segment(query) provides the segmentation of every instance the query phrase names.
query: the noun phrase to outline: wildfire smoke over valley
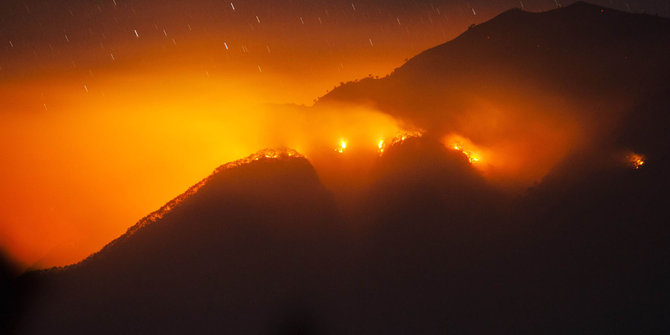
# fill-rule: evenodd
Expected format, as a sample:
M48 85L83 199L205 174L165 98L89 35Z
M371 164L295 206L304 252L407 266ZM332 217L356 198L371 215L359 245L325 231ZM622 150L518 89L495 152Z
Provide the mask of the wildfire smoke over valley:
M390 5L342 3L302 8L303 14L288 7L281 10L261 9L259 3L158 6L148 17L148 4L124 2L54 8L46 1L22 4L9 3L6 8L19 16L5 20L10 28L1 33L8 42L2 49L0 97L5 103L1 117L3 148L0 241L23 265L40 267L72 263L95 250L147 212L162 204L222 162L238 159L265 147L289 147L316 159L319 150L340 145L345 137L350 151L367 150L407 129L427 129L430 136L460 136L477 156L468 156L490 180L520 189L537 181L574 146L582 145L590 124L602 123L577 118L587 107L529 82L512 85L494 80L486 87L471 73L446 95L423 94L421 104L388 106L370 100L359 103L318 103L315 108L270 104L283 103L308 104L338 82L364 77L371 73L384 75L422 49L458 35L470 24L482 22L513 3L477 8L461 3ZM54 9L59 32L43 30L45 15ZM525 3L529 10L550 10L552 5L538 1ZM619 108L629 101L609 102L595 105L594 109ZM413 100L399 87L389 95ZM111 24L132 12L125 24ZM88 32L77 30L75 22L88 28ZM189 12L192 20L180 15L180 10ZM215 13L226 20L213 22Z
M4 180L2 233L3 245L24 264L30 266L64 265L82 258L125 230L127 225L179 193L222 162L236 160L261 149L283 147L295 149L312 161L327 185L329 176L345 172L350 179L365 179L363 173L378 157L381 142L389 144L404 136L421 134L413 121L392 117L371 105L321 103L314 107L258 103L269 98L218 80L178 76L127 76L90 81L86 88L68 86L68 82L43 86L7 85L3 93L7 101L14 100L14 112L2 114L2 142L16 144L2 148L6 163L1 167ZM468 115L466 120L449 124L449 135L436 131L427 134L434 137L445 136L444 145L451 148L456 144L481 173L494 183L527 186L537 181L567 152L577 136L573 124L555 130L553 122L543 122L507 111L492 117L490 110L483 108ZM41 96L46 107L37 105L33 96ZM329 170L339 164L342 170ZM481 140L476 145L470 138Z

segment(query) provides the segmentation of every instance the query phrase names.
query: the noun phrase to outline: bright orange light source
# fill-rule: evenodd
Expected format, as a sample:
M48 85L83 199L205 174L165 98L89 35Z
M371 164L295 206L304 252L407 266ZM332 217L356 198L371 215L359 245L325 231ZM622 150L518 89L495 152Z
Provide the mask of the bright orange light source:
M443 144L448 148L459 152L463 154L468 160L472 164L478 163L484 160L482 156L486 154L482 148L476 145L468 139L462 136L454 134L450 134L443 139Z
M378 149L380 153L383 153L384 151L384 140L380 140L378 143Z
M403 131L402 134L398 135L392 139L392 144L402 143L403 142L408 139L413 138L419 138L423 136L424 131L422 130L411 130L407 131Z
M631 164L634 169L638 169L644 165L645 163L645 159L644 155L642 155L634 153L630 153L627 158L628 158L629 163Z
M451 145L452 149L460 152L464 155L465 155L469 162L471 163L475 163L479 162L481 158L480 157L477 153L464 149L464 147L459 143L455 143Z
M339 152L339 153L343 153L344 151L347 147L347 142L345 140L341 140L340 143L339 148L338 146L335 150Z

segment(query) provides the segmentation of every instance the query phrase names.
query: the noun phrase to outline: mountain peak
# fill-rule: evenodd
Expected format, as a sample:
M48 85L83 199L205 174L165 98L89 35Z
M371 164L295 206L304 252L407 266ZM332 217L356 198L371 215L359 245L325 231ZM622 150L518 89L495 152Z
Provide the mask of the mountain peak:
M658 73L658 69L648 70L649 58L667 59L663 46L670 29L670 20L655 16L625 12L580 1L570 5L544 12L531 12L518 9L511 9L483 23L473 26L454 39L421 52L396 69L387 77L377 80L371 78L347 83L338 87L319 99L319 102L341 101L373 103L388 112L393 110L406 99L398 94L389 95L385 90L408 86L397 84L399 80L414 80L417 85L409 85L413 91L425 88L423 83L450 81L457 83L452 89L462 89L464 83L479 77L490 80L493 72L500 74L500 78L509 78L510 73L521 79L533 78L542 73L542 81L561 84L573 87L572 83L597 78L592 71L601 71L607 66L607 76L634 77L642 73ZM377 100L394 100L387 106L379 104ZM657 68L667 62L652 63ZM599 79L594 86L604 87ZM508 86L497 83L493 86ZM483 87L480 80L477 86Z
M599 11L605 7L598 5L594 4L584 1L578 1L564 7L560 7L559 10L563 8L564 9L570 8L575 9L597 10Z
M512 8L500 14L488 22L512 16L513 17L517 17L520 15L528 15L532 16L549 14L554 15L574 15L577 13L594 13L601 14L605 12L605 11L610 12L626 13L598 5L582 1L576 2L565 6L561 6L554 9L542 12L534 12L519 8Z
M551 15L561 14L562 15L572 15L572 16L581 14L584 15L600 15L616 13L620 15L635 15L632 13L618 10L603 6L582 1L578 1L567 6L557 8L540 14Z

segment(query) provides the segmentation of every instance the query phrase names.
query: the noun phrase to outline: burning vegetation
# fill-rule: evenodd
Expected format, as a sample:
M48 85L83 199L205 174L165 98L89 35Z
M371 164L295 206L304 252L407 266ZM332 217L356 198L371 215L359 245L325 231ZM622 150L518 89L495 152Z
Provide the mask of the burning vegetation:
M339 146L334 150L338 152L340 153L343 153L346 149L347 148L347 144L346 140L342 139L343 140L340 140Z
M645 163L646 157L643 155L635 153L629 153L627 156L627 160L631 166L635 169L638 169L642 167Z
M457 151L463 154L467 158L469 162L473 164L478 163L482 160L481 150L474 145L471 141L461 136L455 135L450 135L445 138L443 142L449 149Z
M405 130L407 131L402 131L394 137L389 139L384 138L377 140L377 152L382 155L388 147L401 143L406 140L410 138L417 138L423 136L423 131L419 130ZM341 154L347 150L348 146L348 141L345 139L340 139L339 145L333 150Z
M293 149L280 148L278 149L268 149L262 150L246 158L233 162L237 165L241 165L249 162L253 160L256 161L263 159L275 159L282 158L299 157L303 157L302 155ZM228 164L225 165L228 169L229 168Z
M480 159L479 155L473 152L464 149L462 145L458 143L454 143L451 147L452 149L460 152L464 155L465 155L469 162L472 163L476 163L480 161Z

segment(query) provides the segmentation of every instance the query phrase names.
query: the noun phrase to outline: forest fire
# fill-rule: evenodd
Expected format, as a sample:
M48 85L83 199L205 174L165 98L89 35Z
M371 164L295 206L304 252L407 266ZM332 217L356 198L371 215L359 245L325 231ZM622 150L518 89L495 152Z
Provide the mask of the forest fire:
M388 139L378 139L376 149L379 154L382 154L386 151L387 147L395 145L403 142L408 139L413 138L417 138L423 136L423 131L419 130L405 130L398 133L395 137ZM341 154L347 150L349 146L349 142L345 139L340 139L339 145L333 150Z
M443 142L449 149L457 151L463 154L467 158L469 162L473 164L478 163L482 160L481 151L469 140L461 136L455 135L450 135L445 138Z
M347 146L347 144L346 140L342 140L344 139L340 140L340 142L339 146L334 150L340 153L342 153L346 150Z
M384 140L380 140L378 143L378 150L380 154L384 152L385 144Z
M580 105L519 85L500 96L490 90L479 90L477 96L431 96L432 89L442 92L445 87L429 84L411 89L401 76L395 76L376 103L361 103L348 89L358 87L355 81L332 92L330 86L370 74L388 74L407 55L424 50L419 43L383 43L380 36L361 55L354 42L344 49L356 56L356 61L342 61L340 51L327 57L313 57L312 51L295 56L295 50L332 47L304 36L295 41L310 48L267 46L267 36L282 40L284 35L275 32L243 47L240 43L247 37L213 44L206 38L189 42L169 30L157 31L155 45L149 43L150 29L134 27L118 36L130 36L133 44L142 40L143 52L133 52L140 43L103 53L105 63L94 62L96 69L77 61L77 71L70 69L77 53L92 59L99 54L97 42L91 45L94 49L66 47L73 52L52 65L45 57L43 66L54 71L3 82L0 97L10 102L0 117L0 139L9 144L0 149L6 163L0 167L0 182L3 186L0 198L0 242L20 263L44 266L70 263L99 248L106 241L124 231L127 223L157 208L224 161L234 161L260 149L270 147L295 148L312 162L323 176L343 172L347 179L376 164L379 157L391 153L395 145L422 135L421 131L406 130L409 125L423 127L437 133L447 131L460 135L444 137L443 148L460 152L488 181L526 186L540 179L572 145L579 128L573 119L556 110L573 110ZM20 57L20 52L34 53L28 44L14 42L4 51L16 58L13 67L35 68L35 61ZM620 163L637 169L648 164L642 155L629 159L622 153ZM275 159L293 155L269 151L255 155L253 160ZM408 67L420 79L433 73L423 71L434 66ZM176 40L169 55L154 57L165 53L163 42ZM436 58L416 58L427 66L441 57L437 48ZM368 92L362 85L360 94L377 98L376 88ZM349 35L327 30L327 36L345 39ZM131 53L152 60L160 57L161 63L130 58ZM202 45L220 45L215 50L196 47ZM433 106L424 111L412 102ZM78 40L68 31L67 43ZM209 57L218 50L227 57ZM421 36L427 48L435 45ZM200 28L187 32L196 37ZM469 79L458 86L473 85ZM262 25L271 24L261 15ZM2 63L3 74L10 69Z
M400 143L410 138L418 138L422 137L424 132L421 130L412 130L410 131L406 131L402 133L402 134L395 137L392 141L393 144Z
M628 154L627 159L631 166L636 170L642 167L645 163L645 161L646 157L643 155L635 153L632 153Z
M378 141L377 146L378 153L381 155L386 151L387 147L396 145L403 142L408 139L413 138L419 138L423 136L423 130L408 130L404 131L387 141L386 139L382 139Z
M469 162L472 163L476 163L480 161L480 159L479 155L473 152L467 150L463 148L464 147L460 144L456 143L452 145L452 149L458 151L459 151L464 155L465 155Z
M224 166L229 167L233 165L240 165L248 163L253 160L256 161L262 159L273 159L295 157L303 157L302 155L293 149L280 148L278 149L265 149L258 152L246 158L224 165Z

